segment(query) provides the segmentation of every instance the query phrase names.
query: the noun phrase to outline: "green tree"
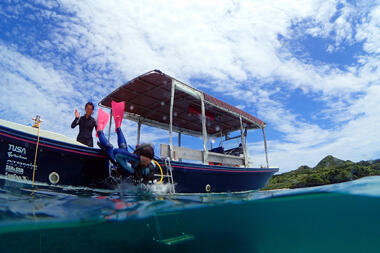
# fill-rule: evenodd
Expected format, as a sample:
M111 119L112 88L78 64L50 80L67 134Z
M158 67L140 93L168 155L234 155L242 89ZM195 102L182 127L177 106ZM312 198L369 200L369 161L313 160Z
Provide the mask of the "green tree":
M314 186L344 182L367 176L380 175L380 159L371 161L361 161L357 163L348 160L344 161L331 156L327 156L318 163L316 167L312 168L305 165L300 166L298 169L285 173L273 176L270 180L268 184L264 189L294 188Z

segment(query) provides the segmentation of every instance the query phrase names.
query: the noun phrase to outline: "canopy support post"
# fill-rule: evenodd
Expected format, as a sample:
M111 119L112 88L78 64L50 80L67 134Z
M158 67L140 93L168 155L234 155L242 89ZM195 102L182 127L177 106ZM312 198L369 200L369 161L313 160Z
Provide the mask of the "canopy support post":
M110 109L110 122L108 130L108 136L107 137L109 142L111 133L112 120L113 114L112 113L112 109Z
M137 134L137 145L141 144L140 143L141 129L141 122L139 119L138 123Z
M203 157L203 163L206 164L207 162L208 156L207 139L207 133L206 122L205 105L204 100L204 96L202 93L201 98L201 104L202 120L202 124L203 142L203 150L204 148Z
M247 128L245 128L244 137L245 135L245 145L247 145Z
M266 136L265 134L264 127L261 128L262 130L264 141L264 147L265 151L266 161L267 168L269 168L268 153L267 145Z
M173 131L173 111L174 103L175 87L175 83L172 78L171 96L170 99L170 123L169 127L170 143L169 148L170 148L169 152L171 160L172 159L174 158L173 149L173 133L172 135Z
M181 132L178 132L178 146L181 147ZM182 158L179 158L179 161L182 162Z
M244 160L244 164L247 169L248 166L248 159L247 155L246 144L244 138L244 132L242 118L241 116L239 117L240 121L241 139L241 143L243 150Z

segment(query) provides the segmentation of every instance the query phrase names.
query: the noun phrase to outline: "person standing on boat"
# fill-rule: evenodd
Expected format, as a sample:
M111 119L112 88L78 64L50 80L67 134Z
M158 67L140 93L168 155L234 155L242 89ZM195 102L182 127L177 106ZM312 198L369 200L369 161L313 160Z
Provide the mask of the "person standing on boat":
M81 143L90 147L93 147L93 141L92 132L94 128L97 129L97 124L95 120L92 116L94 110L94 106L93 103L89 102L85 104L85 115L81 117L80 118L80 114L76 109L75 112L75 118L71 125L71 128L75 128L78 124L79 126L79 133L77 137L77 141Z
M152 160L154 157L154 150L151 144L144 144L138 145L133 153L128 152L127 143L121 129L121 125L124 113L125 105L123 101L119 103L112 101L112 112L115 122L115 128L118 140L118 148L113 148L112 144L108 141L103 132L104 129L109 119L109 114L100 109L98 111L98 123L97 134L101 148L106 152L111 161L118 164L121 168L117 171L123 176L134 176L134 179L139 183L147 183L153 179L154 175L154 167L152 164Z

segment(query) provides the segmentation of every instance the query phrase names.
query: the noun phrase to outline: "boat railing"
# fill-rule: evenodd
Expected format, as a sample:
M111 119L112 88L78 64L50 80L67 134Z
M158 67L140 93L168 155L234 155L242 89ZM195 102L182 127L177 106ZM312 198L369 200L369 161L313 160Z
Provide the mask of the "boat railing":
M217 163L228 166L244 166L244 156L236 156L218 153L208 151L207 160L208 161L204 161L204 151L191 149L185 147L173 146L173 156L171 159L175 161L180 161L183 159L190 160L201 161L205 164L209 163L207 162ZM165 158L170 157L170 145L166 144L160 144L160 153L161 157Z

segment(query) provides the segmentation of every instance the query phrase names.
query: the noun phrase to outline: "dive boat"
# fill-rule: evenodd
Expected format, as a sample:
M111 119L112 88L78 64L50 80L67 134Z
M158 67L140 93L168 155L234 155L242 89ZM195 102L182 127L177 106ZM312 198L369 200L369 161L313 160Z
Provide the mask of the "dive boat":
M157 158L157 179L154 183L170 183L170 193L177 193L239 192L259 189L265 186L272 175L278 172L278 168L269 167L265 130L266 124L252 115L209 95L157 70L153 70L137 77L118 88L102 99L98 106L111 110L111 101L124 102L125 106L124 118L137 123L137 144L140 144L141 126L144 125L165 130L169 132L169 144L160 144L159 158ZM0 172L6 179L15 180L30 184L41 183L52 185L77 186L96 188L109 188L108 180L112 175L113 164L108 159L102 149L88 147L76 141L62 135L41 129L37 116L34 127L22 125L0 119ZM261 130L263 135L266 165L255 168L250 165L247 149L247 136L248 130ZM203 150L197 150L180 145L183 135L197 137L193 140L202 139ZM237 139L241 142L238 147L225 150L222 144L231 139ZM221 145L217 147L212 147L213 141L220 138ZM110 138L112 119L108 127L108 138ZM178 145L174 145L173 141L175 132Z

